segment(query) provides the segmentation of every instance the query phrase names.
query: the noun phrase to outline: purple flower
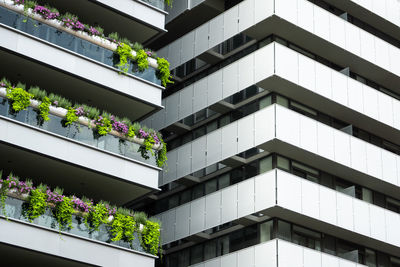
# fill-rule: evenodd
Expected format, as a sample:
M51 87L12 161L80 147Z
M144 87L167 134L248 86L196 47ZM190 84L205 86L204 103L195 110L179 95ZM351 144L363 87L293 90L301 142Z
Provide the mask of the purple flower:
M41 15L43 18L48 19L57 19L55 18L59 17L59 13L52 12L47 8L43 6L38 5L34 8L33 12Z
M78 107L75 112L76 115L79 116L84 116L85 115L84 108L82 107Z

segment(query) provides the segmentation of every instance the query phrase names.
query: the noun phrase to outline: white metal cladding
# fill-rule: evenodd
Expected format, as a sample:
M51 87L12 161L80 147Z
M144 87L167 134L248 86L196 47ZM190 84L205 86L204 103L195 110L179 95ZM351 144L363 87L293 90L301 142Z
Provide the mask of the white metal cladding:
M263 243L228 254L191 266L192 267L263 267L268 266L275 267L279 266L280 267L360 267L365 265L360 264L325 253L305 247L301 246L279 239L275 239Z
M394 0L382 0L378 1L370 0L350 0L358 5L363 7L369 11L374 13L386 20L387 20L394 24L398 26L400 26L400 5L398 1Z
M77 76L111 88L116 91L154 104L160 106L161 104L161 95L162 89L159 87L126 75L119 75L117 70L114 70L107 66L89 59L47 42L34 37L23 34L19 31L0 25L0 36L4 37L0 39L0 47L13 51L29 58L52 66L56 68Z
M131 161L120 156L115 156L99 149L84 145L66 138L58 137L57 135L22 124L5 119L0 116L0 141L4 143L27 149L28 150L73 164L112 176L118 177L124 180L157 189L159 169Z
M315 219L350 231L356 234L375 239L400 247L400 230L397 226L400 222L400 215L391 211L352 197L338 191L320 185L281 170L273 170L218 191L178 207L157 215L163 221L163 232L173 233L167 236L171 239L163 239L164 244L198 233L211 228L246 216L264 210L277 206ZM274 212L271 216L276 215Z
M167 155L168 159L167 162L169 169L164 171L162 175L162 185L166 184L186 175L192 173L244 151L273 139L274 137L274 105L272 105L226 126L216 130L209 134L201 137L193 141L188 143L189 145L182 146L168 152ZM191 168L184 172L182 171L181 176L177 176L177 163L181 161L191 161ZM187 158L188 152L177 152L183 150L191 150L191 156ZM185 159L179 159L177 154L185 155ZM224 139L227 132L227 137L230 142ZM228 154L228 152L233 154Z
M213 227L229 222L275 205L275 171L268 172L205 196L178 207L155 216L161 219L163 227L162 232L169 234L164 234L162 239L163 245L187 236L192 235Z
M153 267L155 263L155 257L145 255L116 246L68 234L63 234L62 238L57 230L51 229L47 229L30 224L19 222L11 219L6 221L3 217L0 221L0 242L11 245L57 257L61 257L67 260L76 261L86 264L91 265L110 267L125 267L132 266L132 262L142 267Z
M331 13L305 0L246 0L206 23L209 29L209 38L207 48L200 49L194 48L195 53L195 57L244 30L249 28L273 15L280 17L354 54L388 71L400 76L400 49L367 32ZM182 56L177 58L176 53L183 54L187 54L186 49L192 50L191 45L187 48L182 45L185 35L159 51L159 54L170 60L172 70L187 61L182 61ZM239 19L238 26L230 24L225 25L224 21L231 21L237 9ZM194 43L196 47L197 41L195 37ZM247 16L250 12L253 16ZM242 20L243 26L239 25ZM188 35L197 30L191 31ZM204 25L200 26L204 29ZM201 47L205 47L203 43Z
M99 0L97 1L105 5L113 8L123 13L138 19L155 27L159 29L164 29L165 25L165 13L160 10L148 6L148 5L144 4L140 1L122 0L117 2L110 0Z
M269 78L274 74L307 90L389 126L396 129L400 130L400 101L392 97L347 76L299 53L278 43L273 43L210 75L166 98L165 109L160 111L143 121L147 125L157 129L161 129L218 102L231 95L261 81ZM227 84L231 85L230 80L235 80L233 86L223 86ZM239 74L232 76L226 74L236 73L237 69ZM239 82L235 81L238 76ZM227 90L231 90L228 95ZM175 101L179 98L178 103Z

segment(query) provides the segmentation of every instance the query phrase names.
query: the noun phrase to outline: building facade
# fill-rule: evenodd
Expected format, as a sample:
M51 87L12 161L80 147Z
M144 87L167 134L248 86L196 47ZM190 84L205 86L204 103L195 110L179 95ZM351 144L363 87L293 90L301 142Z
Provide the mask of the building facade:
M161 131L168 146L167 165L159 179L160 192L146 196L131 205L135 208L144 210L162 220L162 240L165 256L156 265L170 267L221 267L278 266L283 267L400 266L400 88L400 2L393 0L372 1L352 0L252 0L234 1L202 0L196 1L176 0L166 19L167 33L155 39L158 54L169 60L175 83L163 92L163 109L143 120L143 124Z
M156 220L126 209L128 203L147 194L159 191L158 176L163 164L163 144L160 134L136 122L162 109L161 97L168 77L168 64L146 48L154 37L166 32L165 21L164 0L76 1L58 1L0 0L0 163L0 207L0 266L153 266L158 255L159 225Z

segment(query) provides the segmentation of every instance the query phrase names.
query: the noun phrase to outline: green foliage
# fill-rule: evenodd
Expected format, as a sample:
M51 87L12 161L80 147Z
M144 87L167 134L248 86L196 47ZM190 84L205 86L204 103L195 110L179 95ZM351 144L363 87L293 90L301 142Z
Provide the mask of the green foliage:
M86 113L88 118L93 120L93 119L97 118L100 114L100 110L94 107L89 106L85 105L83 105L84 112Z
M130 127L129 125L128 134L127 132L127 137L133 138L136 134L135 130L132 124Z
M164 0L165 4L166 4L170 7L172 7L172 4L173 0Z
M12 102L12 107L15 112L18 112L24 110L30 105L30 101L33 97L34 96L21 88L15 88L13 89L9 87L7 90L7 95L6 95Z
M44 190L43 192L43 187L39 187L36 189L31 191L31 193L28 199L28 205L26 213L27 213L27 217L31 223L34 219L35 219L44 214L46 210L47 205L46 198L47 200L47 195Z
M48 96L52 103L57 103L56 105L57 107L61 107L66 109L70 109L68 108L72 107L72 103L70 101L65 98L54 94L52 93Z
M78 116L76 114L76 110L74 108L70 107L67 112L65 122L65 126L70 125L74 122L76 122L78 120Z
M112 129L112 124L110 120L111 119L106 118L103 113L103 116L99 116L95 122L97 133L101 136L107 135Z
M102 224L107 223L107 219L108 211L104 202L100 202L95 205L87 215L85 219L85 222L89 228L93 231L97 231L101 225Z
M145 225L148 219L146 213L142 212L135 212L133 215L134 219L138 225L139 224Z
M46 121L50 120L49 115L48 117L51 103L50 99L46 96L45 96L42 101L40 105L39 106L40 116L44 119L42 120Z
M160 79L163 86L166 87L170 82L171 84L174 83L170 80L171 76L169 68L169 63L166 59L162 58L157 58L158 70L157 75L159 79Z
M69 197L65 197L64 196L63 201L57 203L55 208L53 212L56 219L58 223L60 231L68 229L72 229L72 216L75 211L73 207L73 203Z
M47 93L46 91L41 89L37 86L33 86L35 87L32 87L27 91L32 94L34 99L36 99L40 101L43 101L44 98L47 97Z
M136 55L134 59L137 63L138 69L139 71L143 71L146 70L149 66L148 56L146 52L142 49L136 52Z
M143 247L144 247L146 251L156 256L161 248L160 243L160 227L159 223L152 221L148 220L144 226L144 228L141 235L141 243Z
M8 80L4 77L0 80L0 82L1 86L7 88L12 86L10 81Z
M132 50L132 49L128 44L122 43L117 47L116 52L119 56L119 58L120 62L116 65L121 72L127 73L129 69L130 66L128 62L128 59L133 59Z
M5 203L6 197L7 199L7 194L9 191L9 182L11 182L6 180L2 182L2 185L0 189L0 207L3 214L4 215L6 215ZM2 174L3 170L0 170L0 180L2 176Z
M113 237L111 240L114 241L124 240L123 241L131 243L134 238L134 233L136 229L136 223L133 217L128 215L124 215L123 213L117 212L114 217L114 219L111 225L110 232Z
M109 34L108 37L110 39L117 41L119 41L120 37L118 33L117 32L113 32Z
M160 150L158 152L157 150L156 158L156 162L158 167L165 167L167 159L167 148L166 144L161 137L160 139L159 137L162 146Z
M137 42L135 42L132 47L133 49L133 50L137 51L142 50L144 49L142 44L141 44Z

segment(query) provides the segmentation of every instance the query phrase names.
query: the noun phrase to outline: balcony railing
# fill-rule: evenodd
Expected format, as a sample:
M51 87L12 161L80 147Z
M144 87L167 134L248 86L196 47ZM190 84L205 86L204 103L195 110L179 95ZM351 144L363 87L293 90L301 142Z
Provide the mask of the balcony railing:
M21 31L71 51L117 69L116 65L119 63L119 56L111 50L105 48L66 32L60 30L49 25L45 24L6 8L0 5L0 23ZM158 85L161 85L161 81L157 77L155 68L151 67L141 72L137 68L137 64L131 60L127 74L128 73L145 80Z
M138 151L140 144L131 142L112 135L99 136L93 129L79 123L74 123L71 125L66 127L63 122L63 118L50 114L49 115L50 120L43 122L38 114L36 109L30 107L17 113L13 112L8 99L0 97L0 116L3 116L50 132L92 146L132 159L148 164L152 166L157 166L156 160L153 156L148 159L144 159Z

